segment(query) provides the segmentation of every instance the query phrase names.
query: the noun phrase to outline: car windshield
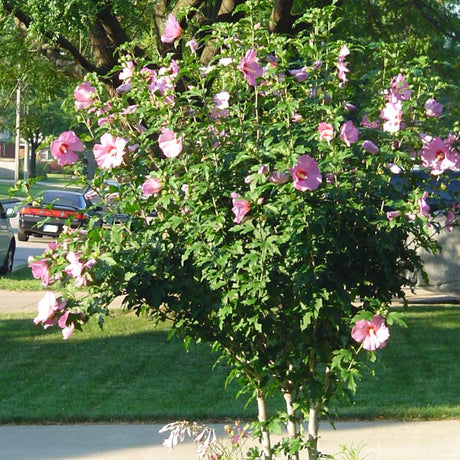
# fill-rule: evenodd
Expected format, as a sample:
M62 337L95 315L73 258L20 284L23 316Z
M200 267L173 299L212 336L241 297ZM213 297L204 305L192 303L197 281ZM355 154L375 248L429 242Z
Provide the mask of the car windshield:
M70 207L78 209L85 209L86 205L83 196L79 194L75 193L66 192L58 191L45 191L42 202L45 205L52 203L56 206Z

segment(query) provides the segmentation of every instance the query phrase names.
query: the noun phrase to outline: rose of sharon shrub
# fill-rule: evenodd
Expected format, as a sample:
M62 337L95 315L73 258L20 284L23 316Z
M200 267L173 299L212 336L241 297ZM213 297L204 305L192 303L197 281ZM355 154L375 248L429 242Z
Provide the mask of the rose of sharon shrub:
M434 176L458 165L458 139L441 126L444 117L426 117L425 101L432 96L429 76L411 79L411 65L390 75L382 89L382 68L366 73L353 65L354 44L335 43L328 35L330 27L316 27L318 35L300 35L300 39L268 34L252 24L263 24L270 13L261 6L249 13L253 21L242 20L215 30L205 29L193 38L170 17L163 37L180 53L145 62L129 56L129 84L114 99L98 93L79 114L95 128L94 151L99 168L90 186L108 205L104 221L119 222L118 215L129 216L116 225L89 226L87 233L65 231L56 250L46 255L46 265L36 265L34 276L60 280L67 300L65 328L78 327L87 319L77 314L107 315L106 305L116 296L123 295L125 308L148 313L157 321L170 320L173 330L191 339L211 342L229 361L235 372L256 396L263 422L265 393L276 388L285 397L289 436L296 440L296 420L309 419L309 450L312 459L317 452L316 418L334 396L355 389L360 364L356 357L362 348L372 352L385 345L390 335L386 327L399 319L390 309L393 296L404 297L403 287L411 283L406 273L422 269L415 247L436 248L430 233L438 227L429 211L429 200L437 195L435 189L424 190L425 177L416 183L408 179L413 168L422 167ZM305 22L332 20L334 7L306 12ZM216 54L207 66L202 65L198 51L212 42ZM261 425L265 459L271 455L265 423ZM458 207L449 206L449 226L457 222ZM74 287L85 286L86 297L76 298ZM402 176L402 186L393 185L393 170ZM113 192L120 193L115 206L106 199ZM107 184L116 179L117 190L107 190ZM411 122L416 119L430 121L427 127ZM49 309L41 316L47 321Z

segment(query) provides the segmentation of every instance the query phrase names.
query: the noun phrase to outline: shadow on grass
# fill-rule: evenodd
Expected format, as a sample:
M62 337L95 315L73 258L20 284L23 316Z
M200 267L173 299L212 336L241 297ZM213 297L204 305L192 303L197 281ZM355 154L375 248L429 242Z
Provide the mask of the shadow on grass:
M220 364L213 369L216 357L206 345L191 346L189 351L185 353L183 343L176 338L167 340L167 330L153 330L153 324L144 318L120 318L107 319L107 325L104 331L99 331L96 325L90 325L82 332L75 332L70 340L62 341L59 331L55 328L44 330L34 325L30 318L9 318L0 321L0 347L2 351L0 359L0 423L57 423L135 421L172 421L186 418L191 419L222 420L240 418L252 418L255 414L255 407L244 408L246 399L242 397L235 402L235 395L238 389L236 384L225 390L225 381L228 369Z
M0 322L0 423L58 423L136 421L171 421L179 419L218 421L255 418L257 410L254 403L245 408L246 398L234 399L239 388L236 383L225 390L225 380L228 370L223 364L213 368L216 357L207 345L193 345L187 353L181 341L176 338L167 341L168 330L155 328L148 319L119 314L107 320L102 332L93 321L81 332L75 332L70 340L62 341L58 328L43 329L34 325L30 318L19 315L3 316ZM374 419L379 418L428 418L459 417L458 384L460 373L458 360L460 317L460 307L411 306L407 315L408 328L391 327L391 337L386 348L377 352L383 359L369 369L374 376L365 373L352 407L336 405L340 418ZM269 402L269 406L276 409L276 403Z

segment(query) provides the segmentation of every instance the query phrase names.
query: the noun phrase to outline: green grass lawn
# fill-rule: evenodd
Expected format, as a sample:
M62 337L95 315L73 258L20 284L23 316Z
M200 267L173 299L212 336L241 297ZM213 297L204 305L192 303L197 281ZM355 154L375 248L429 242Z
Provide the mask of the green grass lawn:
M71 175L57 174L48 174L46 179L39 181L39 183L36 183L31 186L31 194L34 196L38 195L41 192L49 188L64 188L73 187L72 182L73 184L74 180ZM11 198L9 192L13 185L13 181L11 184L4 183L0 183L0 199L4 199ZM21 192L16 192L13 197L20 198L25 197L25 194Z
M37 280L33 278L31 270L28 266L24 266L8 274L0 276L0 289L18 291L29 291L44 290L41 280ZM53 289L54 285L49 288Z
M234 401L238 388L235 383L225 389L226 368L221 364L212 369L215 357L206 345L192 346L188 353L184 352L183 344L177 339L167 340L168 328L155 328L148 319L116 312L101 331L93 321L81 332L75 332L70 340L62 341L59 331L54 328L45 330L32 324L31 315L0 315L0 423L52 423L102 421L169 421L183 418L208 421L255 418L256 413L255 403L245 407L245 396ZM411 306L407 315L408 328L392 327L389 345L381 352L385 365L374 366L377 378L367 377L359 384L355 405L351 407L338 407L341 418L407 418L436 419L460 417L460 404L458 385L460 378L459 351L460 306Z

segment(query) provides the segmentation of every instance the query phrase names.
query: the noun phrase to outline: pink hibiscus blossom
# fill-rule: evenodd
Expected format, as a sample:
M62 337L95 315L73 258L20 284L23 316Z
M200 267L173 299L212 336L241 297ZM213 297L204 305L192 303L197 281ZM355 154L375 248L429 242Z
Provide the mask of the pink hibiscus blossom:
M75 285L78 287L86 286L88 284L88 280L85 271L87 269L93 267L96 263L95 259L91 259L84 264L80 259L80 254L77 254L72 251L68 253L66 258L69 263L64 270L68 275L75 279Z
M255 49L249 49L246 53L242 58L238 66L238 70L242 72L246 79L249 85L253 86L257 86L256 77L262 77L264 72L262 67L259 66L257 62L257 55Z
M106 133L101 136L101 144L95 144L93 150L95 159L99 167L104 169L108 169L119 166L121 165L125 152L125 148L128 141L126 139L119 137L115 137L109 133Z
M378 120L372 121L371 122L367 116L364 116L360 124L365 128L372 129L379 127L380 123L380 121Z
M435 137L428 142L426 142L422 149L421 158L424 166L431 169L431 174L436 175L442 174L447 169L457 168L460 164L460 158L458 153L454 150L439 137Z
M229 104L230 94L224 90L214 95L213 99L215 106L211 113L211 119L217 119L222 118L228 116L229 112L228 107L229 109Z
M402 106L400 101L395 102L388 102L383 110L381 111L380 116L382 119L387 120L383 125L383 129L385 132L394 133L399 132L402 118Z
M148 177L142 186L142 198L146 198L152 195L156 195L161 191L162 187L160 180L156 178Z
M401 213L400 211L387 211L386 214L387 219L390 221L392 221L397 218L400 217Z
M193 39L188 41L187 41L185 45L189 48L192 53L195 53L198 48L199 44L195 39Z
M425 103L424 108L425 106L426 116L429 117L433 117L437 118L440 117L443 111L443 106L442 104L438 102L433 98L429 98Z
M325 122L321 122L318 126L318 131L320 134L320 141L326 140L330 146L330 142L333 138L334 134L334 129L333 125Z
M307 68L305 67L304 67L297 69L293 69L288 72L294 77L297 82L301 82L305 81L308 77L309 73L308 75Z
M405 100L409 100L411 96L412 90L408 89L408 84L403 75L400 72L397 76L393 77L391 84L389 97L389 101L395 103L399 101Z
M176 133L168 128L162 127L161 132L158 139L159 146L165 156L169 158L173 158L178 156L182 150L182 137L177 137Z
M182 28L177 20L174 15L170 14L166 22L165 29L161 37L161 41L164 43L170 43L174 42L176 38L179 38L182 32Z
M385 324L385 319L378 315L375 315L371 321L363 320L358 320L352 330L351 335L354 340L359 343L363 343L363 348L370 351L385 347L386 343L390 336L389 330Z
M28 259L28 265L31 269L33 277L36 279L41 279L43 286L48 287L50 280L50 273L48 264L46 260L34 260L31 255Z
M248 201L240 198L240 195L235 192L231 194L233 207L232 206L232 211L235 215L234 221L238 224L241 223L244 217L251 209L250 205Z
M354 126L353 121L349 120L347 121L341 125L339 134L339 138L345 143L347 147L350 147L350 145L356 143L358 140L359 132L358 128Z
M80 139L76 135L73 131L66 131L61 134L58 139L53 141L50 146L50 150L52 155L57 161L59 165L70 165L75 163L78 159L78 154L75 152L80 152L84 150L84 145Z
M430 217L430 207L427 201L426 201L428 193L425 191L422 195L417 201L418 207L419 216Z
M366 152L375 154L379 152L379 147L369 140L364 140L362 144L362 147Z
M65 308L66 304L66 300L62 298L59 302L53 292L47 291L42 299L38 302L38 312L37 316L33 320L35 324L42 323L45 329L55 325L58 320L54 317L56 312L60 311Z
M340 49L339 54L339 56L337 60L336 65L338 72L338 78L344 83L348 81L347 76L347 72L348 74L349 70L345 61L345 57L349 55L350 53L349 48L345 45Z
M87 80L77 86L74 91L75 105L76 110L82 110L90 108L94 103L97 93L95 88L91 86L91 85Z
M278 173L277 171L273 171L270 175L268 180L276 184L281 185L287 183L290 179L288 174L283 171L282 171Z
M290 172L294 182L294 188L300 191L311 191L318 188L322 181L322 177L320 171L319 171L317 162L308 155L301 155L298 159L297 163L294 168L290 168Z
M62 335L64 340L66 340L70 338L73 333L75 328L75 325L72 321L69 326L67 323L70 312L66 311L59 319L58 321L58 325L62 330Z

